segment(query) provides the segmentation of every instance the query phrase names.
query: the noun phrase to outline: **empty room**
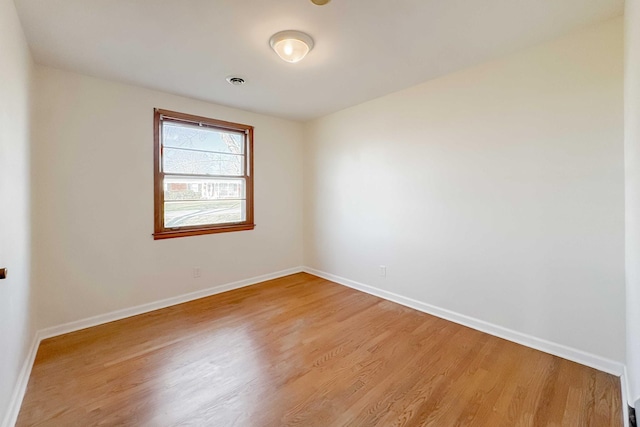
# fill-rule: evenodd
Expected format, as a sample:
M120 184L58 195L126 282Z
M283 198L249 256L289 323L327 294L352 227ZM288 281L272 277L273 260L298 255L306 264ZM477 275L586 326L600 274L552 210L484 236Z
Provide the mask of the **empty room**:
M0 426L17 426L635 426L640 407L640 0L392 0L186 0L180 1L0 0Z

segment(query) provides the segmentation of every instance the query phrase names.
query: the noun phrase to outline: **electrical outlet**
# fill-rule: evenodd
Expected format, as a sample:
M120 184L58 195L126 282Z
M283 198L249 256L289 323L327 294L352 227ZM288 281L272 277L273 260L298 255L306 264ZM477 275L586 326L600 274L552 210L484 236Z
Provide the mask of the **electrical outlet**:
M382 265L380 265L379 268L379 276L382 277L386 277L386 266Z
M193 269L193 277L196 278L200 278L201 276L201 269L198 267L194 268Z

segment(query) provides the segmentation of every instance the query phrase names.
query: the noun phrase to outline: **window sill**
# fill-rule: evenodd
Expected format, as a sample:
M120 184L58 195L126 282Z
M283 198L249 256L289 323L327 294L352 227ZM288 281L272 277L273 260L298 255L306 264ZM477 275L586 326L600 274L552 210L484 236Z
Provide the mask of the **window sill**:
M153 233L154 240L166 239L184 237L228 232L254 230L256 224L237 224L239 225L220 226L209 228L197 228L189 229L171 230Z

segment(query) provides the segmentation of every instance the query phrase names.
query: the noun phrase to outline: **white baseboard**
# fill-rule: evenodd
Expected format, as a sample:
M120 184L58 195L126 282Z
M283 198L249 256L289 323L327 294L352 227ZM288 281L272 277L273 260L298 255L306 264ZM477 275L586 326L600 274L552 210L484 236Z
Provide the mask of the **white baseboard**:
M33 341L18 378L7 413L3 419L2 427L11 427L15 425L26 390L29 378L40 342L45 339L114 321L183 303L236 289L242 288L266 281L301 272L303 271L303 267L297 267L213 287L129 308L118 310L108 313L43 329L36 332Z
M7 412L4 417L1 427L13 427L16 423L23 398L25 394L31 372L40 341L39 334L36 332L34 336L30 347L24 362L17 379Z
M45 339L114 321L160 309L206 297L270 280L301 272L304 270L301 266L289 269L280 271L226 284L216 286L150 303L144 304L129 308L118 310L108 313L44 329L40 331L41 339Z
M622 376L624 371L624 364L619 362L546 340L458 313L374 287L305 266L304 271L331 281L420 311L441 318L529 347L538 350L618 376Z
M627 369L624 365L623 373L620 377L621 387L621 391L624 427L629 427L629 406L633 406L632 405L629 400L631 395L629 392L629 385L628 380Z

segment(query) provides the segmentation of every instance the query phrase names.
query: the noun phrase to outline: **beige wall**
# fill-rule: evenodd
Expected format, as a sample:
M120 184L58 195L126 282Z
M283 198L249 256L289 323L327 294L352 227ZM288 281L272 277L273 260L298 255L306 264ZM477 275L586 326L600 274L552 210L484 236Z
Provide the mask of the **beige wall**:
M9 422L8 408L33 335L31 300L30 259L31 237L30 214L30 112L32 61L12 0L0 0L0 266L10 269L8 279L0 281L0 423Z
M513 330L621 362L625 356L624 248L623 137L622 85L623 79L623 25L619 18L494 62L488 63L338 112L309 123L305 156L305 261L310 267ZM378 276L378 265L387 265L387 278Z
M626 262L627 284L627 360L630 388L628 397L631 404L635 402L640 406L640 0L626 0L625 21L625 156L626 182Z
M302 215L301 124L126 85L106 81L44 67L36 67L37 97L34 160L36 171L34 186L35 204L35 248L34 257L39 309L39 328L48 327L240 280L299 266L302 262ZM153 236L153 107L211 117L255 126L255 230L249 231L154 241ZM191 270L196 267L201 268L202 278L194 279Z

